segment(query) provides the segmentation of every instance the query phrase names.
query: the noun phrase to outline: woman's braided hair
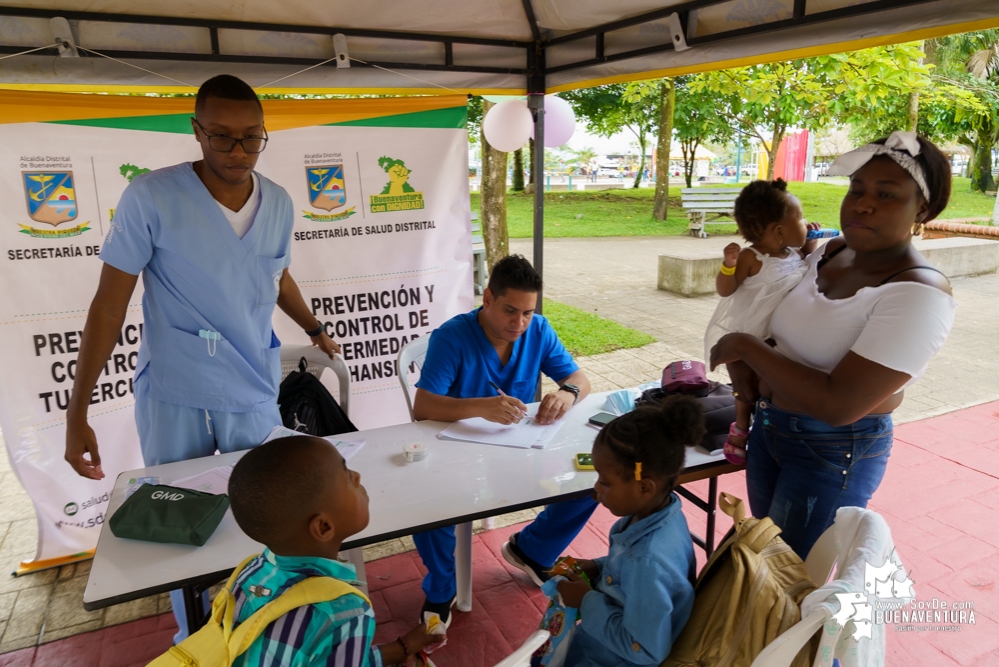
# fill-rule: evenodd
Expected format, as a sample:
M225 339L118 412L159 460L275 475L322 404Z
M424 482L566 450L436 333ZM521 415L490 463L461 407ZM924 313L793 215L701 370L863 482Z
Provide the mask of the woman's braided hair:
M642 463L642 476L665 480L670 491L675 487L684 463L686 446L699 444L705 432L703 411L699 403L689 396L673 395L666 398L660 407L644 406L615 419L602 429L596 439L594 446L603 445L609 449L622 467L628 470L634 469L636 463Z

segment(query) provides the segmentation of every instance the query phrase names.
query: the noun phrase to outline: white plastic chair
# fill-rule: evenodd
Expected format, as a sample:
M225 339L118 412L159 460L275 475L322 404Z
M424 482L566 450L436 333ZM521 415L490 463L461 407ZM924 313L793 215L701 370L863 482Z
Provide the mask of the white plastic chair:
M752 663L750 667L788 667L803 648L831 617L831 613L826 609L819 609L800 621L778 637L761 652ZM847 535L842 548L836 548L835 524L826 529L813 546L805 562L805 566L812 581L818 588L828 583L834 567L848 556L857 540L861 538L860 531L856 531L851 535ZM873 515L874 511L866 510Z
M349 411L351 388L351 379L349 370L343 358L337 353L332 360L317 347L310 345L288 345L281 347L280 356L282 371L282 381L293 371L298 370L300 361L304 357L307 363L306 371L320 378L325 369L331 369L337 376L339 384L339 395L336 400L349 418ZM355 566L360 588L368 595L364 558L362 548L357 548L342 552L348 562Z
M409 381L409 366L414 363L416 370L421 370L424 363L429 342L429 336L411 340L400 352L398 358L399 377L412 421L416 422L413 411L414 398L411 394L412 386ZM481 520L483 529L488 530L495 528L495 517L487 517Z
M529 667L532 654L549 640L550 634L547 630L538 630L531 635L517 650L495 665L495 667Z
M398 374L411 419L411 421L416 421L413 415L413 406L414 400L411 394L413 389L409 381L409 366L414 364L417 371L421 370L425 360L430 337L424 336L412 340L401 349L397 358Z
M307 363L306 371L321 379L324 370L329 368L337 375L339 383L339 394L337 400L341 408L349 415L349 411L351 379L349 369L341 356L336 354L334 360L330 358L316 346L308 345L282 345L280 353L280 357L282 368L282 380L288 376L291 372L298 369L300 359L304 357Z

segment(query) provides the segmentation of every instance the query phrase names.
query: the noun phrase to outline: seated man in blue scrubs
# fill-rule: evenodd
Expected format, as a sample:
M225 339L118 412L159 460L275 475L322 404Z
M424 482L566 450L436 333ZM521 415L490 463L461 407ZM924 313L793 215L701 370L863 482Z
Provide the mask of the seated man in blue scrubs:
M503 425L518 422L535 397L540 371L559 384L559 389L542 397L537 416L538 423L553 423L589 393L591 386L545 318L535 314L542 279L522 255L505 256L492 269L481 308L454 317L433 332L415 396L413 415L418 420L431 419L449 422L477 416ZM546 572L581 530L597 505L591 497L549 504L531 525L511 537L501 550L504 558L540 586L547 577ZM428 572L422 584L426 599L423 610L438 613L447 625L456 596L454 527L446 527L412 536Z
M143 330L134 383L136 425L144 463L149 466L257 447L281 420L277 402L280 377L279 341L273 331L271 318L276 305L306 331L306 336L332 358L339 349L310 311L288 270L294 213L291 197L283 188L253 171L267 140L262 107L253 89L236 77L221 75L206 81L199 90L191 123L204 158L149 172L132 180L120 199L100 255L104 264L82 337L71 399L67 410L66 459L82 477L104 478L96 437L88 422L88 401L118 339L139 274L143 276ZM180 640L187 635L184 614L177 613ZM183 599L176 590L172 596L175 612L183 611Z

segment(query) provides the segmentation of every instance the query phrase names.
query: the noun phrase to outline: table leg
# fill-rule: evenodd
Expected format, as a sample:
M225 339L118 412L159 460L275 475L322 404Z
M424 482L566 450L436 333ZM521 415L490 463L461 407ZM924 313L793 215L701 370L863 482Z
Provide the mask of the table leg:
M206 611L202 602L202 591L199 591L196 586L190 585L182 588L189 635L194 633L204 626Z
M710 557L714 549L715 535L715 529L718 491L717 488L717 477L711 477L709 480L709 497L707 503L707 523L705 541L705 546L706 556Z
M365 595L369 595L363 552L362 548L346 550L345 554L349 563L353 565L356 571L356 577L359 582L358 587Z
M472 522L455 525L456 539L455 555L456 567L457 601L457 608L464 613L472 610L472 578L471 574L472 564Z

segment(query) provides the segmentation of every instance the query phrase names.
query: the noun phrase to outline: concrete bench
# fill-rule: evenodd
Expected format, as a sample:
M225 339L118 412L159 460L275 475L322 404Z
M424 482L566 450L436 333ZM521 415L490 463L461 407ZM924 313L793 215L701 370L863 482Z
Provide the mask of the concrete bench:
M941 271L949 278L980 275L996 273L999 268L999 241L964 238L914 239L913 244L933 266ZM722 258L719 251L680 251L675 253L659 255L657 288L661 290L686 296L692 296L715 293L715 280Z
M722 224L733 225L735 221L717 221L721 217L732 217L734 202L742 188L699 188L685 188L681 190L681 202L689 221L688 227L690 235L702 238L707 238L705 226L711 224ZM712 216L712 220L708 221L708 216Z

